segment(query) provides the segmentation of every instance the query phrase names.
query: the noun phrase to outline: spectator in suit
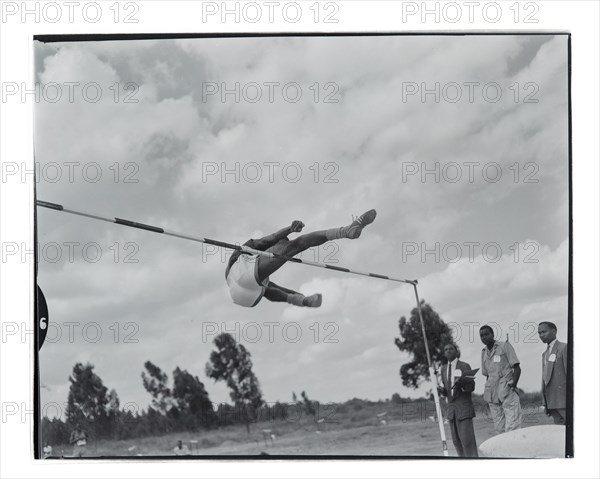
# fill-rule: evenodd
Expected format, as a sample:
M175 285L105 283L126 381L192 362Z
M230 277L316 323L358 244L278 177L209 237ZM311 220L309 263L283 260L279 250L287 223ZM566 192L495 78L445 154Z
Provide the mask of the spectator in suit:
M539 323L538 332L541 341L548 345L542 356L542 395L544 408L547 415L552 417L556 425L566 425L567 376L567 343L560 342L556 339L557 331L556 325L551 322L545 321Z
M472 419L475 415L475 410L472 402L471 395L475 387L475 379L467 379L462 376L472 369L469 364L459 360L459 352L457 346L451 342L444 346L444 354L449 363L441 367L443 387L439 393L447 398L448 406L446 415L450 425L453 443L460 457L478 457L477 447Z

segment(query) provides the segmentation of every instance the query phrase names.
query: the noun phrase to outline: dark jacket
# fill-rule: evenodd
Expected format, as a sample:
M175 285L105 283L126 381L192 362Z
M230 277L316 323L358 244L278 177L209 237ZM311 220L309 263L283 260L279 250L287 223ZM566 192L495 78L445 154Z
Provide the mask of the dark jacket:
M475 382L473 379L469 380L463 380L463 383L458 385L452 390L449 379L447 374L448 370L448 364L444 364L441 369L442 375L443 389L448 400L446 417L450 420L455 419L462 420L475 417L475 411L472 400L471 395L475 388ZM461 371L461 377L467 371L471 371L470 364L458 360L456 370ZM459 380L459 376L455 375L454 369L452 373L455 383Z
M549 358L554 361L547 361L544 366L544 359L545 351L542 355L542 389L543 403L546 408L550 410L566 408L567 386L567 344L557 341L550 352Z

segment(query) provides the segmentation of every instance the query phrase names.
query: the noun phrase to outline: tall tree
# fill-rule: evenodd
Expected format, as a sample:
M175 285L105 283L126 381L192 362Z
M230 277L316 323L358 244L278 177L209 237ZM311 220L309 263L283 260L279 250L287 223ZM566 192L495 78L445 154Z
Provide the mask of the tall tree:
M146 361L144 365L146 371L143 371L141 375L144 387L152 396L152 404L155 409L165 415L173 404L172 395L171 390L167 387L168 375L150 361Z
M251 355L243 345L237 344L234 338L228 333L221 333L212 341L216 347L216 351L211 352L210 360L206 365L206 375L216 381L225 381L230 391L230 397L239 411L244 413L248 433L249 431L250 414L255 414L251 417L256 417L258 410L263 404L262 395L258 380L252 370Z
M429 379L429 371L421 323L416 306L411 312L410 318L401 317L399 321L400 338L395 338L395 343L400 351L409 353L411 357L410 361L401 366L400 373L403 385L416 389L424 380ZM422 300L421 307L429 349L434 368L438 369L444 358L443 348L446 343L453 342L452 334L450 328L434 310L431 306Z
M73 374L69 377L70 385L67 403L66 415L68 423L73 426L77 423L86 423L91 426L96 437L102 432L107 418L107 407L110 398L107 393L107 389L104 385L100 377L94 373L94 366L88 362L85 366L81 363L76 363L73 369Z
M301 397L303 402L303 406L306 413L306 414L311 415L315 415L318 408L318 403L317 401L313 401L309 399L305 391L301 391Z
M185 421L188 428L200 426L207 427L216 422L216 415L204 385L197 376L194 376L187 371L177 367L173 372L173 397L177 404L179 410Z
M42 419L42 427L43 446L48 444L54 447L56 445L63 445L68 444L70 436L70 431L68 425L59 418L58 417L51 419L45 416ZM60 450L55 450L53 454L60 454Z
M110 390L108 395L107 416L109 429L112 431L111 435L114 439L118 438L121 427L122 426L121 421L120 401L117 393L114 388Z

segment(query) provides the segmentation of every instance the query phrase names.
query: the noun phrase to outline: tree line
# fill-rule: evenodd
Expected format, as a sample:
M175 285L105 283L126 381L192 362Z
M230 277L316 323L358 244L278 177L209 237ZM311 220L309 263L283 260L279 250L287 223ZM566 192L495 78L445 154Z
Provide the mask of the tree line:
M95 439L127 439L183 431L193 431L243 423L248 425L259 416L283 417L284 405L277 404L269 406L264 403L259 382L252 369L251 353L242 345L237 343L230 334L222 333L214 339L215 350L211 352L210 358L205 367L207 378L227 383L233 404L213 404L205 387L198 377L179 367L174 368L170 382L166 372L150 361L146 361L141 376L142 384L151 396L151 406L141 410L131 403L121 406L119 397L115 389L108 390L101 379L94 371L94 364L76 363L69 378L70 385L64 417L42 418L43 442L51 444L67 444L72 430L79 424Z

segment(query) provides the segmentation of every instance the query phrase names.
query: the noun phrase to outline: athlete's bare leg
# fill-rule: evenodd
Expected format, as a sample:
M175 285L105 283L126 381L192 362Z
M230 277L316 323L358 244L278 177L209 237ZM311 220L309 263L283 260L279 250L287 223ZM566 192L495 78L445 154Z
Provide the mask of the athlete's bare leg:
M266 251L289 258L290 258L312 247L319 246L329 241L345 238L351 239L355 239L359 237L364 227L373 222L376 216L376 210L370 210L359 217L351 224L344 227L312 232L298 237L291 241L286 238L282 239ZM270 258L262 256L258 260L258 269L257 273L260 281L263 281L285 264L288 260L280 258Z
M268 300L274 302L285 302L299 306L314 307L319 307L322 303L322 297L320 294L316 294L309 296L305 296L297 292L280 286L272 282L269 282L264 297Z

